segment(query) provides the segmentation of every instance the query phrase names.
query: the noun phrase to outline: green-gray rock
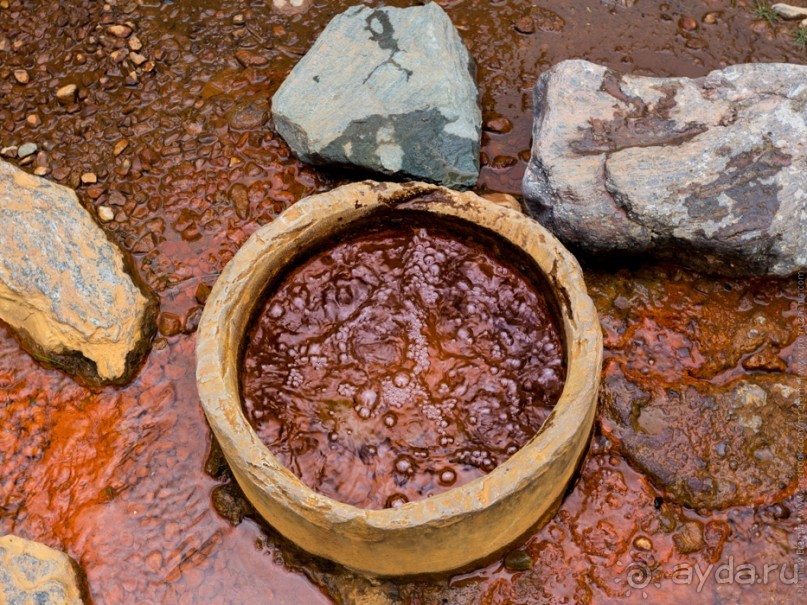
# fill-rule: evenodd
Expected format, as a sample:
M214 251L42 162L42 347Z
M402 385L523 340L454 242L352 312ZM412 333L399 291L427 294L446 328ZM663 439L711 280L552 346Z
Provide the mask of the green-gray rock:
M454 187L471 187L478 178L481 118L473 61L449 18L436 3L403 9L354 6L333 19L274 96L272 111L275 127L301 160L312 163L359 167L387 174L405 175Z

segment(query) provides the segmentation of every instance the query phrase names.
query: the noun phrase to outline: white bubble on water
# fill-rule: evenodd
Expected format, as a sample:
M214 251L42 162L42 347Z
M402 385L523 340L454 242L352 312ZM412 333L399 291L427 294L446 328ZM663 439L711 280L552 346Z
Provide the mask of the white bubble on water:
M405 372L401 371L396 373L393 379L393 383L399 388L404 388L409 384L410 380L410 376Z
M269 311L269 315L274 318L280 318L284 313L283 307L277 301L270 306Z
M440 472L439 477L439 482L445 486L449 486L453 484L456 480L456 472L451 469L445 469Z
M376 405L378 401L378 393L374 390L370 388L363 388L356 394L356 399L359 404L360 405L369 409L373 409Z

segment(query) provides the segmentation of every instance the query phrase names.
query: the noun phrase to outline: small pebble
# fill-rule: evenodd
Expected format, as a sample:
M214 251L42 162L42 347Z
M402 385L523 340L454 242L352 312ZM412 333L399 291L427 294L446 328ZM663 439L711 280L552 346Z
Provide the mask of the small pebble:
M81 175L80 179L83 184L92 184L97 183L97 178L96 173L88 172Z
M648 551L652 550L653 545L651 541L647 537L639 536L633 541L633 545L639 550Z
M487 121L485 126L488 131L499 134L503 134L508 132L512 130L512 125L511 121L506 118L502 117L498 117Z
M36 127L42 124L41 119L38 114L31 114L26 117L26 122L28 126L32 127Z
M69 103L74 101L76 97L77 90L77 86L74 84L68 84L61 87L56 91L56 96L59 101L65 103Z
M128 41L128 45L131 50L136 52L142 49L142 43L137 36L132 36Z
M507 554L504 561L506 568L510 571L525 571L532 568L533 562L529 554L522 550L514 550Z
M17 154L19 158L24 158L33 154L38 150L37 144L33 143L25 143L18 148Z
M195 293L195 298L199 304L205 304L209 296L212 289L209 285L202 282L197 287Z
M14 76L18 83L22 84L26 84L30 81L29 75L27 71L22 69L17 69L19 70L14 70Z
M535 23L532 17L527 15L520 18L514 23L514 27L517 32L528 35L535 32Z
M269 60L266 56L258 52L244 49L236 51L235 55L237 60L243 67L262 66L268 64Z
M247 187L240 183L236 183L231 186L229 194L231 199L237 216L242 220L248 218L250 209Z
M128 55L127 49L123 48L115 51L110 54L110 58L116 63L122 62Z
M182 325L181 318L171 313L162 313L158 320L158 328L160 333L164 336L174 336L180 333L182 329Z
M703 17L703 22L707 24L713 24L717 22L718 18L718 14L716 13L708 13Z
M679 21L680 28L686 31L691 31L697 29L697 21L690 17L682 17Z
M108 197L108 203L111 205L122 206L126 203L126 199L122 193L118 191L111 191Z
M143 55L139 53L135 52L129 52L129 58L135 66L139 66L146 62L147 58Z
M108 32L116 37L121 38L126 38L131 35L132 29L125 25L121 25L117 24L115 25L111 25L106 28Z
M91 184L87 189L87 195L92 199L98 199L103 193L104 189L102 185L96 184Z
M118 141L115 145L113 149L113 154L116 156L120 155L128 146L129 144L128 140L125 139Z
M99 218L102 222L107 223L114 219L114 211L110 207L102 205L97 208Z
M245 24L245 19L244 15L239 13L240 14L236 14L233 18L233 24L239 26L241 26Z
M18 147L16 146L8 146L0 149L0 156L8 158L13 158L17 157Z
M200 322L203 310L202 307L193 307L188 313L185 320L184 324L183 333L190 334L196 331Z

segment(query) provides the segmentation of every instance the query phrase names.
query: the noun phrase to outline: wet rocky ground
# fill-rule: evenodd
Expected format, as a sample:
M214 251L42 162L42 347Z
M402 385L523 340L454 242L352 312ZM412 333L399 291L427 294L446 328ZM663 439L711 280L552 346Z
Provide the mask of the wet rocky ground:
M87 389L55 370L42 369L0 325L0 533L12 532L65 550L85 568L95 603L323 603L334 602L485 603L724 603L800 603L792 580L805 497L803 414L806 336L799 332L799 284L795 279L719 279L656 264L624 266L583 257L587 282L602 318L606 350L599 423L578 480L555 517L512 551L479 570L446 578L374 584L297 551L255 518L212 445L195 390L194 333L211 283L249 234L303 196L360 176L314 169L297 162L269 123L270 97L319 31L350 2L110 0L106 3L0 0L0 147L6 160L78 190L79 197L126 252L160 299L159 336L138 378L126 388ZM560 60L578 56L630 74L699 77L716 68L745 61L807 63L807 51L796 43L797 22L768 22L747 0L616 3L454 0L442 2L478 63L484 122L482 171L477 190L518 193L530 147L532 87L538 74ZM673 580L676 564L713 570L726 562L779 566L764 582Z

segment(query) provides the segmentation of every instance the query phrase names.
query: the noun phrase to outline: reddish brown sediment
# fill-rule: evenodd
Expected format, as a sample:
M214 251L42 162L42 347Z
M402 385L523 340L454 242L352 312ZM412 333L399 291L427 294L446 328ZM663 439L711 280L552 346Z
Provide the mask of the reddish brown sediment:
M35 141L40 147L25 170L45 169L48 179L77 188L80 201L100 216L114 215L104 227L134 258L141 275L160 296L164 331L136 381L123 389L85 390L60 373L37 366L5 328L0 330L0 529L66 549L86 570L95 603L326 603L342 595L343 575L300 554L245 512L225 468L213 464L216 478L204 472L210 439L194 386L194 333L207 286L251 233L301 197L340 184L345 175L319 171L297 162L271 128L265 103L329 19L353 3L346 0L318 3L298 16L274 13L271 2L176 1L172 3L112 3L9 0L9 8L0 8L0 147ZM388 588L394 598L414 603L502 603L512 602L651 603L789 602L795 591L784 584L677 586L628 591L624 568L634 560L652 560L669 569L678 563L735 560L777 563L794 558L805 485L790 481L779 496L766 492L749 504L703 514L677 504L660 484L629 466L621 444L600 438L557 517L524 544L534 563L530 571L511 573L499 562L460 577ZM478 189L519 193L532 132L531 90L539 73L564 58L586 58L620 72L662 76L700 76L725 65L748 61L807 63L807 54L791 42L795 21L770 25L753 15L750 0L688 0L610 8L598 0L549 3L442 1L476 60L485 122L483 166ZM606 335L606 354L639 388L665 388L679 381L721 385L750 373L799 374L795 279L721 280L649 265L642 270L586 270ZM135 28L129 39L111 35L105 27L130 22ZM704 425L689 435L694 442L718 446ZM76 98L59 101L55 91L74 82ZM133 36L147 60L139 68L132 62ZM643 552L632 544L640 536L651 540L652 550ZM98 183L81 184L82 173L95 173ZM29 82L21 85L13 74L25 68ZM331 591L328 599L304 573Z
M429 228L398 227L342 241L299 266L268 296L250 332L243 362L242 390L247 418L273 453L306 484L326 496L363 508L385 508L437 494L489 472L518 450L539 430L561 393L565 373L561 337L543 295L517 268L446 232Z

